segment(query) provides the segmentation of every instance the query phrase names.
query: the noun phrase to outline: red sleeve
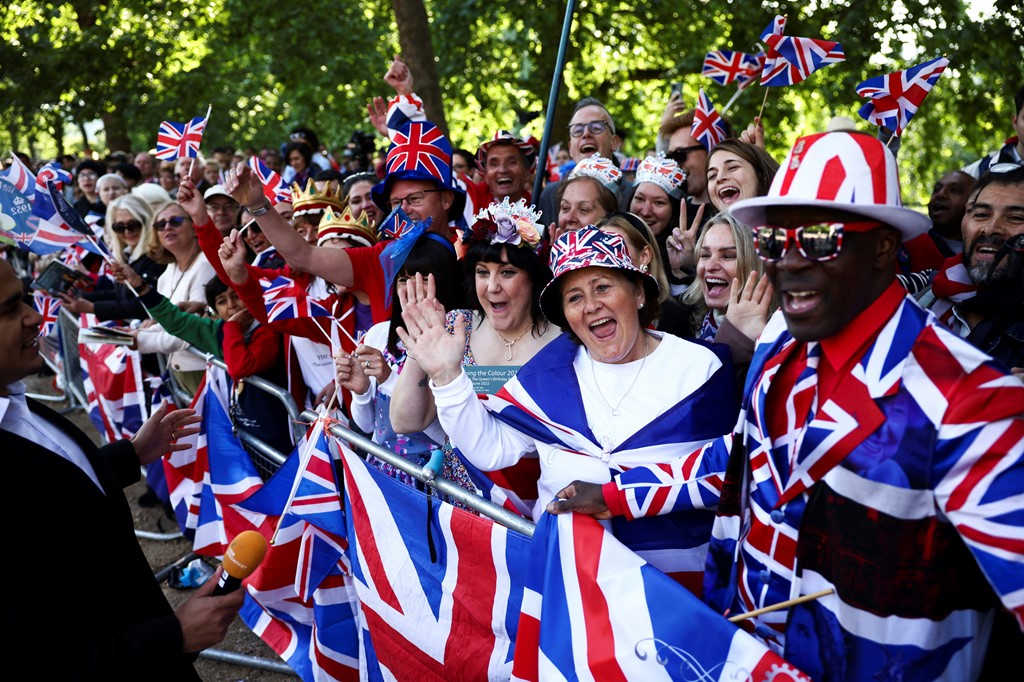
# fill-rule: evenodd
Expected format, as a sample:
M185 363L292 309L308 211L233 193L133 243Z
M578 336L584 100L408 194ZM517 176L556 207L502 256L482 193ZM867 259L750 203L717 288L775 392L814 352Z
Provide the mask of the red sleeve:
M223 354L230 376L236 381L265 370L275 365L281 353L281 339L274 331L259 325L253 332L247 346L245 342L242 326L239 322L228 321L223 324Z
M628 513L629 507L624 501L620 500L621 493L614 479L602 486L602 494L606 505L613 516L625 516L632 520Z
M390 320L391 314L391 308L385 305L385 292L384 271L380 264L379 256L388 242L383 240L372 247L349 248L347 252L352 263L354 285L350 288L355 291L362 291L369 296L373 323L377 323Z
M910 272L920 272L925 270L942 268L945 258L939 250L931 236L926 233L904 243L903 246L909 257Z
M209 262L222 282L229 283L231 282L221 262L219 255L219 249L223 241L223 236L215 226L211 219L202 225L194 225L194 229L201 249Z

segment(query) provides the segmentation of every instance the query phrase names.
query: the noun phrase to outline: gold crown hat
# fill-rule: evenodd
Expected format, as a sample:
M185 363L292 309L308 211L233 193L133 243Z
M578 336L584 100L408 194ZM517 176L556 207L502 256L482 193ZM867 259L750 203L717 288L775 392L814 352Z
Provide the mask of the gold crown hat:
M321 192L317 190L313 179L308 179L304 190L296 182L291 185L293 216L299 216L309 213L323 211L329 207L340 211L344 203L341 197L341 188L337 187L332 191L329 185Z
M373 246L376 242L376 228L375 221L371 220L368 213L364 210L359 217L355 218L347 202L340 212L336 212L330 207L326 208L319 224L317 245L321 246L330 239L339 238L348 239L361 246Z

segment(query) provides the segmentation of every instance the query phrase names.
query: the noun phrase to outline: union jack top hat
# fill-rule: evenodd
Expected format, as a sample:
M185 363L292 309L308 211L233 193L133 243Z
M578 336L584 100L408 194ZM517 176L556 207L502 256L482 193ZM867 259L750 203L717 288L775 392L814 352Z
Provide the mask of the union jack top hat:
M465 208L466 192L454 183L451 170L452 150L450 142L436 125L428 121L413 121L405 124L395 132L386 159L386 177L371 189L371 198L385 212L392 210L388 203L394 182L398 180L416 180L433 182L441 189L453 192L454 200L448 212L452 219L461 218Z
M647 300L656 300L659 295L659 285L654 277L636 267L631 260L625 242L619 235L601 230L593 226L587 226L578 230L564 233L552 246L549 258L549 264L553 274L552 280L545 286L540 295L540 305L543 313L549 321L564 329L568 326L563 310L559 279L567 273L589 267L609 268L623 271L629 276L642 282Z
M752 227L765 225L767 208L774 207L805 207L843 211L881 222L898 230L905 242L925 233L931 224L928 216L903 207L900 196L900 187L896 159L890 150L878 139L863 133L842 131L815 134L799 138L776 174L767 196L741 200L731 207L730 212L738 220Z

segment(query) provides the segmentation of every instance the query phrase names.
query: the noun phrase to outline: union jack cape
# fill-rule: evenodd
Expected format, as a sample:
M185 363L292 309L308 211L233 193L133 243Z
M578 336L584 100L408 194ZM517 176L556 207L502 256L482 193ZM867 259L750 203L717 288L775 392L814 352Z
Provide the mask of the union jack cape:
M858 95L868 98L868 102L859 110L859 116L876 125L887 127L899 137L949 63L948 59L941 57L888 75L880 76L865 81L856 87Z
M481 401L499 420L532 438L583 458L592 458L606 463L610 476L652 462L668 462L683 453L699 450L702 445L730 430L734 423L738 401L735 378L727 351L721 346L706 344L724 363L700 389L666 411L607 454L588 424L573 363L579 347L564 334L547 345L493 396L480 396ZM612 532L623 542L659 569L672 574L695 592L699 593L704 554L713 514L699 509L680 517L649 519L628 523L620 519L612 522ZM712 477L693 493L712 507L719 494L720 480Z

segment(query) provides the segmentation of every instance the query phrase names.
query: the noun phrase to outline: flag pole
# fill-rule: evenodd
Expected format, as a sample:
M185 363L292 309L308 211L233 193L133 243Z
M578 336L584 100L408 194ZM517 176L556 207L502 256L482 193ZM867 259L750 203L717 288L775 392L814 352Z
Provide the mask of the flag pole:
M568 0L567 2L559 48L552 80L545 120L545 127L538 156L538 162L532 197L532 203L536 206L539 202L547 167L547 155L550 144L559 91L561 86L567 48L569 37L571 32L576 0Z
M783 609L806 602L815 600L833 593L834 589L828 588L817 592L785 601L728 618L729 621L734 623L767 613Z
M314 448L319 438L319 433L323 428L323 423L322 418L315 421L313 425L314 429L308 436L305 445L299 453L300 457L299 464L292 486L290 493L282 510L273 534L270 540L271 545L275 544L276 539L281 527L281 524L292 505L304 472L307 468L309 463L312 448Z
M205 126L208 125L209 120L212 109L212 103L208 105L207 115L206 113L204 128L204 135L205 133ZM191 177L193 170L195 159L198 157L191 157L191 160L189 168L189 177ZM198 154L198 147L197 149L197 156Z
M757 119L761 119L763 115L763 112L770 88L770 86L765 85L765 95L763 99L759 113Z
M736 91L733 95L727 102L724 106L721 112L721 115L725 115L738 98L746 89L738 86Z

